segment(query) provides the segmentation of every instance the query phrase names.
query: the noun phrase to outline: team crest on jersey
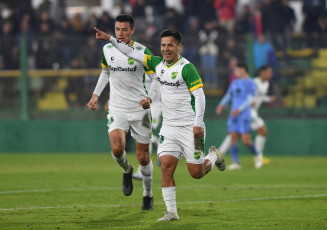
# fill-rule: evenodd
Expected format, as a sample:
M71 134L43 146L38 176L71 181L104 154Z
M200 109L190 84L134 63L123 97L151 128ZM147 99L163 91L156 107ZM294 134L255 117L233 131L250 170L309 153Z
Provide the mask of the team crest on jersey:
M130 58L128 58L128 63L129 65L133 65L134 64L134 60Z
M194 152L194 158L197 160L199 160L201 155L201 152Z
M110 44L106 47L108 48L112 48L113 46L114 45Z
M172 79L176 79L178 72L172 72L172 77L171 75Z
M140 46L136 47L137 50L142 50L142 47L138 47Z

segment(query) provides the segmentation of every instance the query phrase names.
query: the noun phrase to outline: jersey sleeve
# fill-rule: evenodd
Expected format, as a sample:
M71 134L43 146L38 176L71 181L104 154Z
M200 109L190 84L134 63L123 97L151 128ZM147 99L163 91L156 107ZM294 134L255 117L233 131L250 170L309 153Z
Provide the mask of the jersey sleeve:
M154 56L146 54L145 53L144 62L146 68L146 72L147 74L151 74L156 72L155 69L157 65L161 62L163 58L161 57Z
M191 92L198 88L203 87L203 85L202 80L193 64L190 63L185 65L182 71L182 76L188 87L190 91Z
M108 68L109 67L106 60L103 50L102 51L102 57L101 66L104 68Z

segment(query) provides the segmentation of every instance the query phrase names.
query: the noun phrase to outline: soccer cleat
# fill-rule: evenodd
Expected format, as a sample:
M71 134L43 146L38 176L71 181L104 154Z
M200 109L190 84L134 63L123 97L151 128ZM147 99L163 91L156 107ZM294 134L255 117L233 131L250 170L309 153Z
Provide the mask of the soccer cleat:
M263 157L263 165L269 165L270 163L270 159L269 159L265 157Z
M228 170L240 170L241 169L241 165L238 163L233 163L228 166L227 167Z
M215 146L211 146L209 149L209 154L216 154L217 158L216 162L215 163L215 164L220 171L224 171L226 167L225 162L225 161L222 154L217 150Z
M142 210L153 210L153 197L145 196L144 195L143 200Z
M136 172L131 176L135 179L138 180L142 180L142 175L140 170L140 166L137 171L138 172Z
M255 167L256 169L260 169L263 165L263 162L262 155L257 155L259 156L255 156Z
M122 187L124 195L126 196L130 196L132 194L133 190L133 185L132 178L133 172L133 168L130 164L131 170L129 173L123 173L123 183Z
M177 212L171 212L167 211L163 217L156 220L159 221L170 221L179 220L179 216L178 216Z

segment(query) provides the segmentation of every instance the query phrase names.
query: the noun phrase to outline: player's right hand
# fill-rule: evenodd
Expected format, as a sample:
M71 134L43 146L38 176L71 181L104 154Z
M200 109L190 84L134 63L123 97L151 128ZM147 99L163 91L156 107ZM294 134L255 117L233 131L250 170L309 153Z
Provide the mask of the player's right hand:
M139 104L140 105L144 108L142 109L149 109L151 104L151 102L152 102L150 97L146 97L146 98L141 100Z
M216 110L216 114L219 115L221 114L223 110L223 106L219 105L220 106L217 106Z
M94 30L96 31L96 39L100 40L109 41L109 40L111 36L100 30L95 27L94 26Z
M97 95L93 94L91 99L90 100L87 105L88 106L90 110L94 110L97 109L98 97Z

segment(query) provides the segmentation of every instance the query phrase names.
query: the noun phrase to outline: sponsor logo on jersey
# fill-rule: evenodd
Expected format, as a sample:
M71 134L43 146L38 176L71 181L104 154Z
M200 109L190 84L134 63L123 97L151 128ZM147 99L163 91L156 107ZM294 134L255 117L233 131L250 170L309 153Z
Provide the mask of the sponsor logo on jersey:
M136 72L137 68L136 66L132 68L128 67L126 68L120 67L122 66L114 67L110 66L109 69L110 71L114 71L114 72L118 71L125 72Z
M135 48L138 50L142 50L142 47L139 46Z
M180 82L178 79L178 81L174 83L174 82L163 81L159 78L161 77L159 77L157 78L160 84L162 85L173 86L173 87L176 86L178 88L180 86Z
M133 65L134 64L134 60L132 58L128 58L128 63L129 65Z
M172 72L172 77L171 75L172 79L176 79L178 72Z
M199 83L203 83L202 82L201 78L200 78L195 81L191 83L191 86L195 85Z
M164 142L164 136L160 135L159 138L159 142L160 144Z
M201 152L194 152L194 158L197 160L199 160L201 155Z
M108 48L112 48L113 46L114 45L110 44L106 47Z

